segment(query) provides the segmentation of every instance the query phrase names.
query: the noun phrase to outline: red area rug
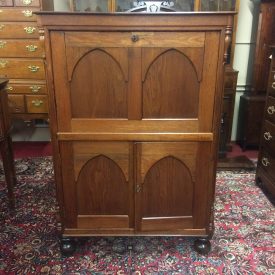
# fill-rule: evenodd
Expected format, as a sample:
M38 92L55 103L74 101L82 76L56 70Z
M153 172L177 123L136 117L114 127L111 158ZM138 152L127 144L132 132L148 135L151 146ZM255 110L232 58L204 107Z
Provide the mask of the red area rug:
M219 172L217 178L215 214L215 232L212 242L212 250L208 257L197 254L192 248L193 238L169 237L133 237L117 238L93 237L79 240L78 248L73 257L64 258L60 255L58 239L59 234L56 217L58 211L55 196L51 157L40 158L16 160L16 167L18 179L18 184L15 189L17 203L15 212L10 212L7 206L6 190L4 184L3 171L1 171L0 182L0 205L1 209L0 220L0 274L123 274L241 274L275 274L274 226L275 214L273 206L254 182L255 175L253 171L235 171Z

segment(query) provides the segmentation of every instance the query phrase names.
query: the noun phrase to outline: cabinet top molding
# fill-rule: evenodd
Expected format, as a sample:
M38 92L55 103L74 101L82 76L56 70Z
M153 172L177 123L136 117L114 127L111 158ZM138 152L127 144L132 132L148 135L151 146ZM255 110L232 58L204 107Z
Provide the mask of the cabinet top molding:
M210 27L218 29L225 26L232 26L235 12L177 12L143 13L93 13L71 12L34 12L37 16L37 21L39 26L45 26L49 29L55 29L55 25L60 29L63 25L66 30L68 26L82 26L83 28L96 26L97 27L104 27L120 29L128 29L136 27L140 29L153 27L154 29L159 28L165 30L165 29L169 30L169 27L177 28L188 27L194 27L199 26L200 28L205 27L205 28Z

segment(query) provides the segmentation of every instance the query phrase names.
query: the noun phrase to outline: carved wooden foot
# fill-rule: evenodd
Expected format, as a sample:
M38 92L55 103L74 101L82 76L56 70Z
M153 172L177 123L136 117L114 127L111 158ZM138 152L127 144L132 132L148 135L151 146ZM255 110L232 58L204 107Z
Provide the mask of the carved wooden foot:
M65 237L61 237L60 242L60 247L62 255L66 256L70 256L75 252L76 248L76 244L74 239L73 238Z
M256 181L255 182L258 187L261 187L262 186L262 182L260 178L258 177L256 177Z
M211 244L208 238L199 238L195 240L194 245L195 250L200 254L205 255L209 253L211 249Z

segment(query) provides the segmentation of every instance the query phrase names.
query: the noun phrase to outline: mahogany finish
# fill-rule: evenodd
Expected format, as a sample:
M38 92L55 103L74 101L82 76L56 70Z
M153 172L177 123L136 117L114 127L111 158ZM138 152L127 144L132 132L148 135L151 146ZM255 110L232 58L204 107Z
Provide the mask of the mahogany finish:
M46 86L44 64L44 59L45 53L44 46L39 39L39 30L37 26L35 12L44 9L53 9L53 4L52 0L15 0L11 1L0 1L1 8L0 11L0 76L9 79L8 92L9 104L12 117L26 120L42 118L45 119L48 117L48 110L46 92Z
M261 140L259 154L259 159L257 167L256 180L259 185L265 188L269 191L273 198L275 198L275 95L275 46L272 46L272 61L270 65L269 79L268 84L266 102L264 116L263 124L263 128L261 134Z
M13 192L13 188L16 183L16 177L14 165L13 151L12 146L12 141L10 135L10 131L11 125L10 120L10 116L8 108L8 99L6 91L6 86L9 81L1 79L0 82L0 148L5 176L8 192L9 203L11 208L14 208L15 204L14 194Z
M244 149L248 146L255 146L259 147L260 141L260 133L262 128L264 105L268 87L268 79L270 62L271 48L270 46L275 44L275 0L261 0L258 27L257 38L253 69L252 87L250 92L242 98L243 104L239 119L244 122L239 125L240 129L240 134L238 138L240 144ZM242 127L246 127L246 130L243 131Z
M62 228L62 252L72 252L74 244L69 237L78 236L111 235L170 235L197 236L196 249L202 253L209 251L209 239L213 233L213 209L219 128L220 124L224 67L229 44L234 13L218 13L129 14L37 13L38 24L45 29L45 38L50 107L50 115L58 198L61 210Z

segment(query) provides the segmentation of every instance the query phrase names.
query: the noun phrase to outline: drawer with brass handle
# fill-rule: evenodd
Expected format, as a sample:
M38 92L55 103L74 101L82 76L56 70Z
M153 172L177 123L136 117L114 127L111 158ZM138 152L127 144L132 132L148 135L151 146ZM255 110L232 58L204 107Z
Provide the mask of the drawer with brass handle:
M273 95L271 96L275 96L275 71L271 71L270 73L268 86L267 90L268 94Z
M25 113L25 108L24 95L8 95L8 101L9 109L11 113Z
M26 100L27 112L30 113L48 113L48 99L46 95L26 95Z
M14 0L15 4L14 2L15 6L35 6L39 7L40 5L40 1L38 0Z
M17 21L21 22L24 21L32 21L36 22L36 16L34 13L35 11L39 11L39 8L11 8L1 9L0 7L0 21Z
M45 77L44 64L43 60L31 59L9 58L3 59L5 58L1 59L0 60L0 75L2 75L10 79L25 79L23 78L32 79L44 79Z
M264 122L262 136L262 144L267 150L268 151L275 155L275 124L272 123L266 120Z
M43 41L37 40L32 40L22 39L18 40L6 39L1 39L0 42L0 54L1 58L6 57L39 57L43 58L45 53L44 54L44 50Z
M28 83L14 83L11 80L7 86L7 92L10 94L45 94L47 93L46 89L46 85L45 82L36 82L38 83L31 82L27 84Z
M259 166L262 167L275 181L275 158L270 155L266 150L263 150L263 151L260 156L259 161Z
M275 123L275 98L273 97L268 97L267 100L265 115L266 119L274 123Z
M18 38L22 39L27 38L39 38L39 34L38 29L36 22L1 22L0 27L0 39L11 39Z

